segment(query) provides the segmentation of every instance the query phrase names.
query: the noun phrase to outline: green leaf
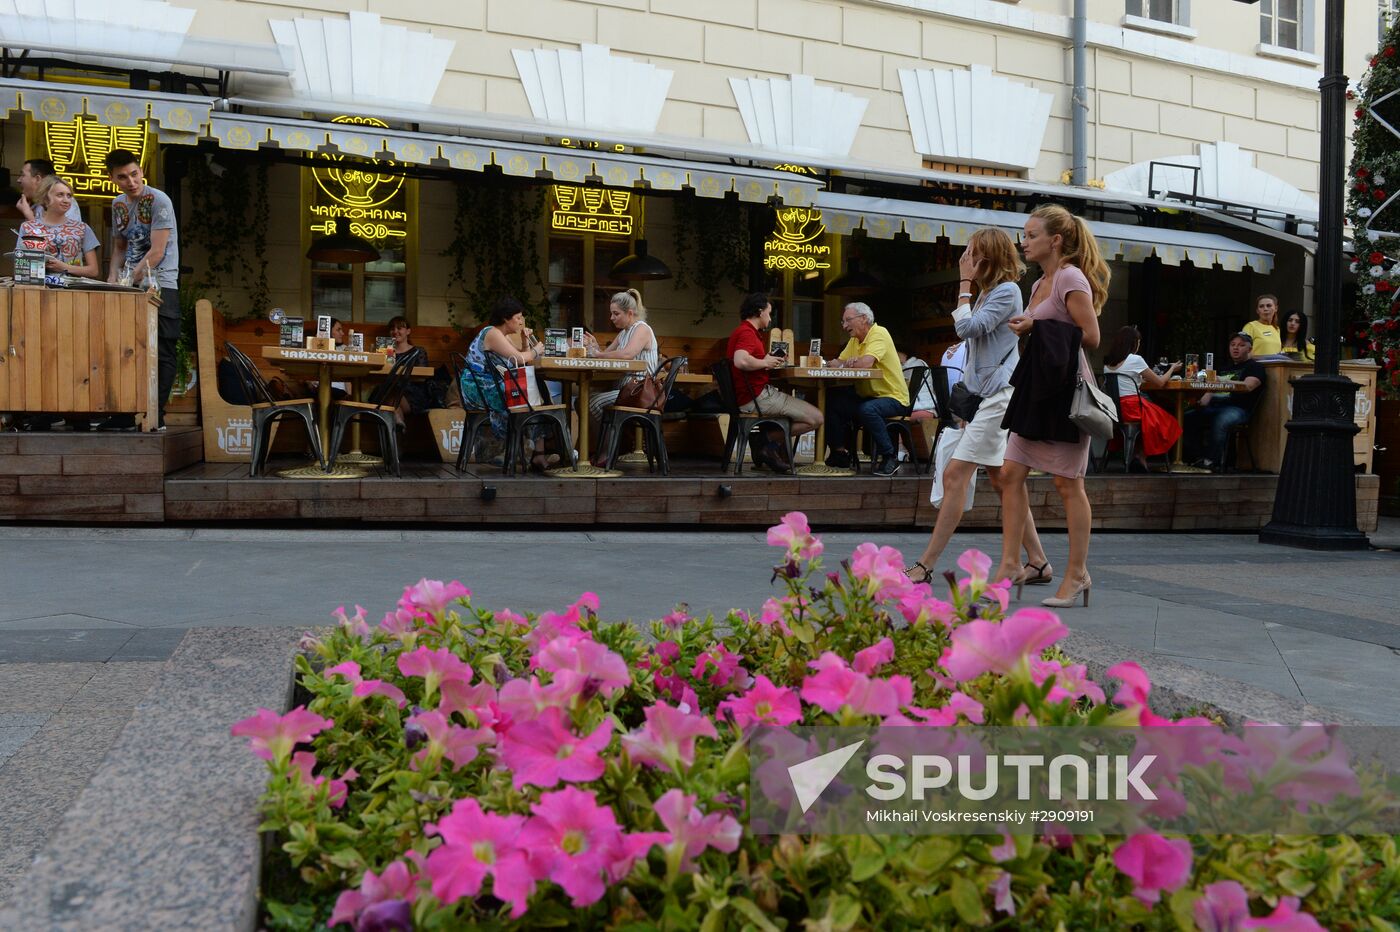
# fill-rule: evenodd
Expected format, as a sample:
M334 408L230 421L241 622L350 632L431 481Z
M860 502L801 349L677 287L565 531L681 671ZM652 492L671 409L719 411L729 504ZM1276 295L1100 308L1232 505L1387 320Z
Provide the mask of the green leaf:
M1185 888L1172 893L1168 900L1169 910L1178 927L1183 932L1195 932L1197 926L1194 919L1193 910L1194 905L1200 894L1193 890Z
M886 866L886 857L883 851L865 852L851 861L851 880L858 882L862 882L878 874Z
M972 882L962 875L953 875L949 892L952 904L960 919L971 926L983 926L987 921L984 911L980 892Z
M742 898L735 898L730 901L730 905L738 912L751 921L760 929L766 932L780 932L780 927L774 924L758 905L750 900Z

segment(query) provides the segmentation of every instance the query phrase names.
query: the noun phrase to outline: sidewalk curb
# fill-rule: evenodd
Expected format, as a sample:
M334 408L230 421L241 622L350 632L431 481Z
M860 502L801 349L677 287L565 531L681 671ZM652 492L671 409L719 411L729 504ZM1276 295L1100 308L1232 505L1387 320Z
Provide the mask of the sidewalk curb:
M258 802L268 778L265 764L229 733L230 725L264 706L280 713L288 707L292 688L292 662L301 630L289 628L203 628L189 631L78 798L64 815L45 848L15 886L10 908L0 909L0 927L7 930L174 929L253 929L256 923L260 844Z

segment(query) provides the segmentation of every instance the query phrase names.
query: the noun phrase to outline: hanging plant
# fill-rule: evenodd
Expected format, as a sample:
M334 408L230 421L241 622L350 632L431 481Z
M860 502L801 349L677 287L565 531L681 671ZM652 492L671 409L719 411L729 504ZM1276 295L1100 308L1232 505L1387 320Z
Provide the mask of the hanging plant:
M701 312L695 323L721 313L720 287L725 284L740 290L746 288L750 257L749 208L735 199L703 199L692 194L675 197L673 234L674 250L673 274L676 290L682 290L695 285L701 291Z
M448 298L449 315L455 327L465 330L487 318L496 300L503 295L515 296L527 309L527 317L532 325L541 326L548 320L548 295L542 275L537 239L538 220L545 210L546 187L520 184L501 178L484 180L465 176L455 179L456 209L453 221L453 237L440 255L453 260L448 280L449 293L459 289L465 319L458 316L459 301Z
M270 304L270 288L267 275L267 234L270 212L268 185L269 165L262 159L255 160L222 153L218 157L219 172L213 169L214 161L197 153L187 164L186 179L190 209L180 231L184 243L204 253L195 282L210 295L231 320L264 314ZM243 288L247 294L247 305L243 309L223 298L223 288Z

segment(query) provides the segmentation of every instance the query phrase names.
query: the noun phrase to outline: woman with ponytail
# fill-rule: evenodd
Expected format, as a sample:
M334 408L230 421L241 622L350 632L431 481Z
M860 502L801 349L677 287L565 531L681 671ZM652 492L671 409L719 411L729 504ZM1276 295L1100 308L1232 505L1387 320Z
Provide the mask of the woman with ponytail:
M995 579L1007 578L1023 584L1031 568L1020 566L1020 548L1028 505L1025 481L1031 468L1050 474L1064 505L1069 541L1068 565L1056 595L1041 602L1049 607L1070 607L1082 595L1086 607L1092 583L1087 566L1092 511L1083 485L1090 453L1090 438L1067 419L1077 380L1095 381L1084 351L1100 345L1099 315L1108 296L1109 269L1087 224L1059 205L1042 205L1029 216L1023 228L1022 249L1027 261L1038 264L1043 276L1034 284L1026 312L1009 320L1007 325L1019 336L1031 338L1011 380L1015 389L1003 424L1011 431L1002 474L1003 554Z

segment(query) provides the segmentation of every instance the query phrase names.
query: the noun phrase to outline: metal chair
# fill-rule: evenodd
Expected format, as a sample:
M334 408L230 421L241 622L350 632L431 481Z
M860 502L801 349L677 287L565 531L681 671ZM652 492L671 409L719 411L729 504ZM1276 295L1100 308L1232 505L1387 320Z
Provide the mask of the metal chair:
M463 395L463 429L460 447L456 462L456 469L459 474L465 471L466 464L484 426L489 425L490 413L489 409L468 407L467 399ZM471 371L464 355L460 353L454 353L449 355L449 364L455 384L460 392L463 374Z
M747 452L750 431L762 425L768 425L779 429L783 432L785 448L788 452L790 460L793 454L790 418L783 416L769 416L763 414L755 396L755 413L746 413L740 409L733 381L730 362L726 359L711 365L710 370L723 405L730 419L721 466L724 471L729 471L731 456L735 475L742 474L743 461ZM741 370L740 375L747 378Z
M1224 470L1230 472L1245 472L1238 467L1238 452L1239 440L1243 439L1250 463L1249 472L1259 472L1258 464L1253 447L1250 426L1250 421L1246 421L1232 426L1228 429L1225 452L1225 458L1226 462L1221 465Z
M534 424L543 424L553 429L560 445L572 466L577 466L577 457L571 437L568 406L561 404L554 404L545 382L541 379L537 383L547 402L540 405L532 405L527 398L525 406L506 409L507 417L507 432L502 471L511 475L515 470L518 452L527 429ZM493 353L487 353L488 373L502 399L506 398L504 382L505 361ZM478 379L479 390L485 388ZM483 392L482 398L491 397Z
M949 373L955 371L961 374L961 370L951 369L945 366L938 365L928 367L927 383L932 389L938 416L938 426L936 430L934 447L936 448L938 439L943 431L955 426L955 420L951 411Z
M1117 418L1115 433L1121 440L1121 446L1124 470L1126 472L1130 470L1136 448L1141 436L1141 421L1128 421L1124 419L1121 404L1119 377L1116 373L1105 372L1102 377L1101 386L1104 392L1113 402ZM1111 455L1111 441L1106 443L1096 465L1096 472L1103 473L1107 471L1108 460Z
M346 426L357 417L370 419L376 424L386 462L397 478L402 475L399 455L396 413L415 366L426 360L426 353L421 347L415 347L408 352L399 355L385 381L372 392L367 401L341 400L333 404L333 421L327 470L334 467Z
M250 464L250 476L258 476L265 466L270 451L272 426L280 418L291 416L301 420L305 425L313 453L321 467L326 465L315 411L316 399L304 398L280 400L274 398L268 385L252 360L230 342L225 342L225 349L229 360L233 365L246 397L251 401L253 443Z
M902 440L909 451L916 469L916 475L924 473L926 466L931 469L932 465L932 453L926 460L920 457L916 444L913 415L913 404L923 390L929 376L930 367L920 366L911 370L906 381L909 393L910 405L906 408L906 413L884 418L887 430ZM858 449L862 446L861 436L863 429L857 429L856 445ZM853 456L853 465L858 469L858 461Z
M683 368L688 367L688 357L676 356L668 359L661 365L667 369L663 385L664 389L658 406L649 408L612 405L605 409L602 425L602 435L599 446L606 454L606 468L612 469L616 460L619 439L628 423L634 421L643 428L643 449L647 458L649 471L653 471L658 460L662 476L669 476L669 465L667 451L662 430L662 419L666 402L670 395L677 377Z

